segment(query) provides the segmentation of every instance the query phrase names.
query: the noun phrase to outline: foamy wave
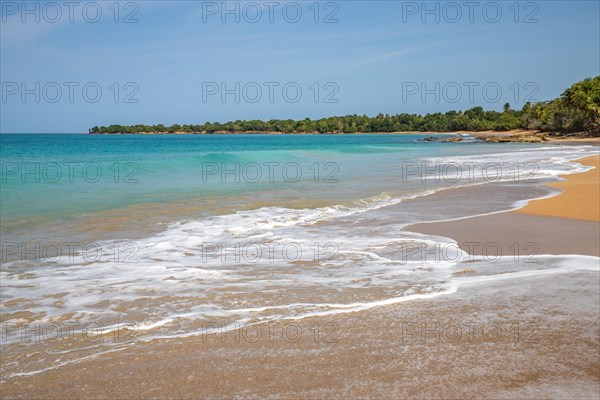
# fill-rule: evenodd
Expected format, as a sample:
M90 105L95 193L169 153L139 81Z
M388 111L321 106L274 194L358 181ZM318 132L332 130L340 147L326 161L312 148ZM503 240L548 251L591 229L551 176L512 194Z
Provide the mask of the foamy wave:
M488 184L480 175L473 181L411 187L401 195L390 191L342 205L300 209L268 207L199 219L174 222L160 233L132 242L135 246L130 262L111 257L92 261L81 254L64 263L41 262L32 269L31 263L10 262L0 272L4 294L0 310L9 322L94 322L107 334L120 330L120 320L135 323L140 334L136 341L202 335L202 322L217 320L230 328L272 321L289 320L367 310L371 308L456 293L464 285L480 285L502 280L584 271L598 271L598 258L577 256L539 256L540 263L533 265L518 264L505 257L493 264L483 259L469 260L451 239L414 234L402 230L406 223L427 219L429 210L416 207L403 221L392 220L403 212L402 206L448 189ZM539 179L589 170L572 160L595 153L590 148L557 146L454 157L428 157L421 160L429 164L455 162L538 163L540 167L532 177ZM100 343L79 354L66 352L63 360L52 368L104 353L109 343ZM304 252L298 259L275 254L272 258L261 252L271 247L280 249L294 245ZM100 242L102 252L111 256L119 252L120 241ZM49 369L27 366L26 370L9 371L8 377L35 374ZM454 246L454 254L441 254L440 246ZM466 268L476 272L467 276L456 276L456 272ZM16 346L28 346L14 338L8 338L7 343ZM24 308L31 312L28 317L16 313ZM417 248L433 258L424 260ZM251 249L240 257L239 247ZM494 182L510 182L512 176ZM206 244L222 246L218 251ZM505 204L506 209L521 204Z

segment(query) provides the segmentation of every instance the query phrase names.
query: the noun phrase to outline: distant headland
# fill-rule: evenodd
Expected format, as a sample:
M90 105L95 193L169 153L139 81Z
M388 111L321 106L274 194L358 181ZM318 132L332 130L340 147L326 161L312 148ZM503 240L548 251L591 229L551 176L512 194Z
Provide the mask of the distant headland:
M503 111L486 111L481 107L474 107L465 111L452 111L422 115L416 114L379 114L374 117L363 115L351 115L330 117L314 120L308 118L301 120L240 120L223 123L215 122L207 122L203 124L145 125L141 124L126 126L119 125L95 126L89 129L89 134L248 134L263 133L286 134L324 134L442 132L504 132L517 130L528 131L539 137L545 133L552 137L570 136L585 137L600 137L600 76L592 78L588 78L574 84L562 93L559 98L549 101L524 104L521 110L513 110L509 103L504 104Z

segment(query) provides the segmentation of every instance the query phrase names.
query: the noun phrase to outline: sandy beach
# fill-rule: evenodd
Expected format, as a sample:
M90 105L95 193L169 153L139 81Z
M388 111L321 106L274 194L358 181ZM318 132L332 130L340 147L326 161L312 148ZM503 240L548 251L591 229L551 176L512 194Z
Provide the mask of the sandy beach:
M377 307L364 311L278 322L230 331L219 328L209 333L187 338L139 341L117 352L99 355L41 373L3 382L0 389L4 398L236 398L458 398L473 397L535 399L544 398L596 398L600 397L599 330L597 300L600 293L598 271L584 270L554 273L461 284L453 294ZM597 206L598 168L588 172L567 176L568 181L552 184L565 192L552 198L534 201L522 210L447 222L412 225L408 230L454 238L464 249L466 242L497 242L508 249L515 242L536 244L535 254L577 254L598 256L598 219L581 208ZM596 156L580 161L586 165L599 166ZM477 271L458 271L457 274L477 275ZM574 211L565 218L564 207Z
M583 158L577 161L583 165L593 167L590 171L583 173L568 176L566 181L554 183L548 185L563 190L563 193L548 199L536 200L530 201L528 205L516 212L532 215L537 215L566 218L588 221L600 222L600 156Z
M583 165L595 167L591 171L566 176L566 181L548 184L563 191L557 195L549 198L530 201L525 207L514 211L447 222L439 222L411 225L407 230L428 234L454 238L463 250L480 255L483 250L483 246L475 246L470 243L498 243L504 254L510 254L509 250L516 242L523 251L529 251L536 254L576 254L600 256L600 228L598 224L600 216L599 203L600 180L599 155L577 161Z
M481 286L463 286L453 295L375 308L368 311L295 321L280 321L277 329L267 326L245 333L241 331L175 340L153 341L37 375L7 382L2 385L2 398L267 398L371 398L376 399L419 398L454 399L458 398L591 399L600 396L598 353L598 306L591 300L599 297L598 272L582 272L542 277L502 280ZM282 336L283 328L290 332L287 338Z
M464 400L600 399L600 35L600 1L496 2L492 3L379 1L209 2L155 0L136 2L2 2L0 142L0 400L61 399Z

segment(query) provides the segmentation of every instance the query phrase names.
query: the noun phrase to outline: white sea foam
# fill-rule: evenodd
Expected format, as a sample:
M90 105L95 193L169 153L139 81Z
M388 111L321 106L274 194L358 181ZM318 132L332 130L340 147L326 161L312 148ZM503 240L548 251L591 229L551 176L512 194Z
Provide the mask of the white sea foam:
M71 321L96 323L106 333L118 330L120 321L135 323L140 333L137 340L194 336L203 332L199 324L203 321L221 321L231 327L285 319L290 320L358 311L413 300L453 294L464 285L479 285L499 280L567 273L577 270L598 271L598 258L578 256L539 256L537 265L518 264L506 256L494 263L481 259L465 263L466 255L449 239L409 233L402 230L406 223L428 219L428 210L422 209L403 220L389 221L394 209L404 203L428 197L449 188L485 185L485 180L477 180L422 188L418 185L400 195L387 193L357 201L352 205L299 209L268 207L199 219L174 222L162 232L134 242L136 251L128 262L110 257L92 260L81 255L66 263L40 263L34 268L19 262L5 263L0 272L4 301L0 310L5 316L18 311L25 305L39 323L55 321L72 312ZM540 167L532 177L542 179L589 170L571 160L595 153L590 147L548 147L455 157L431 157L419 161L430 163L466 162L537 163ZM304 253L298 259L275 253L272 257L259 253L255 245L263 246L260 250L298 246ZM101 345L102 350L94 350L80 356L72 354L73 360L60 361L57 366L105 353L105 346ZM32 367L8 373L8 377L29 375L49 369ZM119 242L100 242L104 254L114 255ZM453 273L465 268L476 271L477 275L456 277ZM7 337L6 343L18 346L28 346L16 337ZM503 205L507 210L524 204L524 200ZM453 246L454 253L450 258L443 250ZM241 257L236 246L248 249ZM449 210L449 219L461 218ZM208 245L223 246L218 251ZM426 258L415 249L425 250ZM315 244L320 256L315 258ZM9 323L24 321L14 318Z

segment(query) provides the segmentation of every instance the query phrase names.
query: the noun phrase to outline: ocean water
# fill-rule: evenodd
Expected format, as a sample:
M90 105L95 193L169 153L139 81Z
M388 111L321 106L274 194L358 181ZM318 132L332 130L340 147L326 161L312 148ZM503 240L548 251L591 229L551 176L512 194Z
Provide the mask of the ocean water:
M411 223L455 219L521 207L528 199L554 195L556 191L543 185L559 176L588 170L573 160L598 153L593 146L573 146L482 143L466 135L460 144L422 141L431 135L385 135L132 135L110 136L72 135L0 135L1 172L0 211L2 240L0 278L3 367L5 379L39 372L132 345L138 340L199 335L217 326L224 330L254 324L363 310L382 305L454 293L461 284L599 268L597 257L535 255L540 263L516 263L509 253L493 260L469 257L450 239L417 234L404 229ZM67 332L88 333L91 328L105 335L73 344ZM110 334L124 327L136 333L127 340L116 342ZM23 360L22 354L36 352L44 355ZM54 335L56 340L36 340L40 336ZM459 274L467 268L477 274Z

